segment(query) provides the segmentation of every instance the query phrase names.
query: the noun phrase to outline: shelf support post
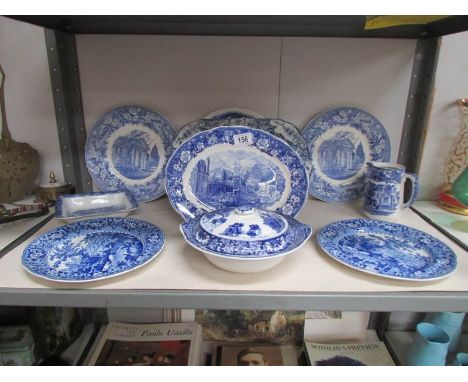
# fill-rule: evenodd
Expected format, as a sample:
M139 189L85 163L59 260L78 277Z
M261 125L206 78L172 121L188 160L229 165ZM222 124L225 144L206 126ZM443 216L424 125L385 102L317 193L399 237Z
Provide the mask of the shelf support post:
M430 114L432 106L435 76L441 40L440 36L435 38L421 39L417 41L406 109L402 134L398 158L398 163L405 165L408 171L417 173L419 169L420 161Z
M74 185L77 193L92 192L91 178L86 166L84 155L84 148L86 141L86 130L84 120L78 64L76 49L75 38L73 34L45 29L45 40L50 72L54 104L62 163L64 176L64 180Z

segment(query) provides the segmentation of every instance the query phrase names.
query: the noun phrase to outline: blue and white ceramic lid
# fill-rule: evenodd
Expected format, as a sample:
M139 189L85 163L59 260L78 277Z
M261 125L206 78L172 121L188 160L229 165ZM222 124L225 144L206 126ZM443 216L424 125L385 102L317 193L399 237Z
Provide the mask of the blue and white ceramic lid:
M207 232L217 237L226 239L246 241L264 240L276 238L288 230L288 223L285 218L278 214L271 211L266 211L247 206L248 207L238 206L240 207L227 208L211 212L203 215L200 221L200 227Z
M200 220L203 218L199 216L193 219L187 220L180 225L181 232L188 244L206 254L221 257L225 257L239 259L262 259L283 256L296 250L302 246L309 238L312 232L311 227L287 215L281 215L287 221L287 228L285 232L278 236L264 240L240 240L230 238L218 237L209 233L201 227Z

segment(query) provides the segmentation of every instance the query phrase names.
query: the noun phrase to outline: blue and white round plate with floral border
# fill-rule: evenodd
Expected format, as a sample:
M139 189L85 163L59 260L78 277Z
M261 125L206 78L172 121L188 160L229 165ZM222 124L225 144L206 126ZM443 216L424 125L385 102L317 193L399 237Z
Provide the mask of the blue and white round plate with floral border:
M97 218L68 224L51 230L33 240L25 249L22 256L22 264L27 271L36 276L48 280L71 283L95 281L120 275L131 271L143 266L152 260L162 251L165 241L165 237L163 233L157 226L145 221L127 218Z
M352 219L335 222L324 227L317 233L317 241L320 247L329 255L336 260L345 265L363 272L388 278L410 281L430 281L439 279L449 276L455 271L457 264L456 255L446 244L426 233L405 225L369 219Z
M295 216L301 211L307 199L308 173L304 163L298 154L284 141L264 131L240 126L220 127L198 133L183 143L177 148L168 162L166 170L166 190L169 200L176 211L186 219L191 219L210 211L233 206L253 206L257 208L275 211L286 215Z
M203 119L192 122L185 125L179 130L173 144L175 148L198 132L207 130L221 126L242 126L254 128L262 130L282 139L292 147L297 152L304 162L310 174L311 166L310 157L306 141L297 127L291 123L281 119L271 118L224 118L222 119Z
M144 107L136 106L123 106L106 113L95 124L89 134L86 142L85 153L86 164L94 182L101 191L108 191L129 190L139 203L154 200L164 194L164 176L166 163L173 151L172 143L176 135L175 130L167 119L160 114Z
M384 127L374 116L367 112L356 108L342 107L327 111L312 119L303 129L302 134L307 142L312 166L310 177L309 193L318 199L333 203L342 203L360 198L364 194L366 163L372 161L389 162L391 154L391 146L389 137Z

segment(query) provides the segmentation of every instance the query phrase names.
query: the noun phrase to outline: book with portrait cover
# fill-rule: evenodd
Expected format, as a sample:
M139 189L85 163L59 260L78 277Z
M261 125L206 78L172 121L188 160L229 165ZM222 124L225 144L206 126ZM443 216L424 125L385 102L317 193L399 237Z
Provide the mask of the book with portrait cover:
M348 343L334 344L316 343L305 341L305 350L306 356L311 366L394 366L395 364L383 341L368 343Z
M88 358L86 365L111 366L173 366L200 365L200 356L202 329L197 323L174 323L152 324L131 324L111 322L102 329Z
M226 344L213 345L212 360L211 365L222 366L298 366L301 351L301 347L290 345L267 345L260 343L234 343Z

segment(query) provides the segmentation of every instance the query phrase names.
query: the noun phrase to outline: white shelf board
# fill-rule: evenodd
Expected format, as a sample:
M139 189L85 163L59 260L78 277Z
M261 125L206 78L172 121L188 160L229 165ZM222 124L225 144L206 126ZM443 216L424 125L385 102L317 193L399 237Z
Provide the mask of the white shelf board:
M312 237L301 249L290 255L274 269L255 274L235 274L217 268L205 259L203 254L186 244L179 230L182 219L172 208L166 197L156 201L144 204L130 217L147 220L159 226L166 235L167 241L164 249L157 258L143 267L117 277L89 283L71 284L51 282L32 276L21 267L21 255L28 243L37 236L62 224L54 218L32 237L5 255L0 261L0 305L49 305L99 307L129 307L231 309L285 309L369 311L423 311L468 310L468 254L444 235L409 209L403 210L400 222L427 232L446 243L458 255L458 269L449 278L430 282L414 282L389 279L372 275L349 268L334 260L320 250L314 239L318 230L327 224L338 220L363 217L359 203L334 205L310 199L297 219L311 225L314 231Z

